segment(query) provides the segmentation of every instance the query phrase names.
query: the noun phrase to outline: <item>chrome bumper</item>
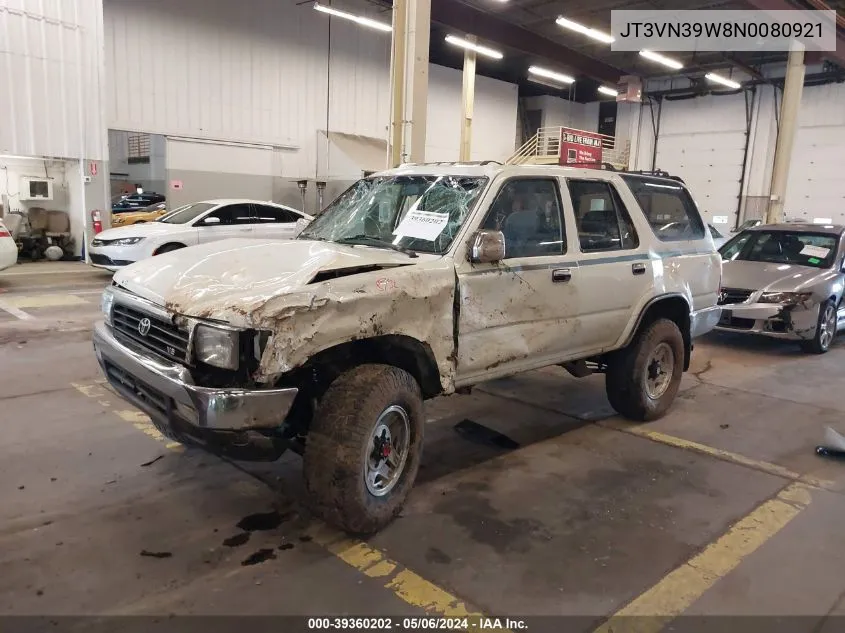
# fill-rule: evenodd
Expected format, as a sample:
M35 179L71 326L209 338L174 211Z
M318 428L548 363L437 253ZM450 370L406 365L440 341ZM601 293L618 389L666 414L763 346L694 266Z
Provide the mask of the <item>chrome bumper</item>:
M815 335L818 322L819 305L812 306L808 309L801 306L786 306L778 304L756 303L752 304L730 304L723 306L723 316L715 328L720 331L762 335L774 338L798 341L812 339Z
M721 312L721 307L717 306L707 308L692 312L690 316L690 326L691 338L696 338L709 332L715 328L720 318Z
M140 348L117 340L108 326L100 321L95 327L93 341L96 355L107 380L120 395L150 416L156 426L165 428L171 436L178 434L177 426L210 431L244 431L252 429L273 429L281 426L298 392L297 388L257 390L230 388L207 388L194 385L189 371L184 367L152 356Z

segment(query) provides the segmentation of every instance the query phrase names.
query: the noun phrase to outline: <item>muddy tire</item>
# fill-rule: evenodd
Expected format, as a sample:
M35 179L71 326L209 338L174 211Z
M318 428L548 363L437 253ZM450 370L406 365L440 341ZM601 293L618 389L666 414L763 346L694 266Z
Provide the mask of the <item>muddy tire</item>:
M623 416L636 421L649 421L662 417L671 405L678 391L683 372L684 358L684 341L678 326L670 320L660 318L641 330L627 348L619 351L610 359L606 375L606 393L612 407Z
M830 299L820 304L816 330L813 339L801 342L801 349L807 353L818 354L827 353L836 335L837 323L837 311L835 302Z
M356 534L370 534L387 525L401 510L418 472L422 451L424 428L423 402L419 385L410 374L401 369L389 365L367 364L346 371L332 383L317 406L307 439L304 455L304 470L305 482L312 508L327 521L348 532Z

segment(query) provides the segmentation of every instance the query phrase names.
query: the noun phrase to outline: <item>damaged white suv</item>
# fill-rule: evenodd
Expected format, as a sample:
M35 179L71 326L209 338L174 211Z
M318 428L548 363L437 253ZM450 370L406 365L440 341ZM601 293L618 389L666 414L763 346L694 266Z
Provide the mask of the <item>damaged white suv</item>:
M420 466L425 423L423 400L464 390L480 382L559 363L578 376L605 371L608 398L616 411L639 421L661 416L675 398L683 371L689 366L693 338L712 329L719 319L720 257L687 189L676 179L598 170L534 166L439 164L400 167L356 182L293 241L230 240L188 248L139 262L118 272L103 298L104 322L95 326L94 348L105 375L120 395L148 414L165 435L237 459L274 460L287 448L302 454L309 497L324 517L350 532L365 533L381 528L400 510Z

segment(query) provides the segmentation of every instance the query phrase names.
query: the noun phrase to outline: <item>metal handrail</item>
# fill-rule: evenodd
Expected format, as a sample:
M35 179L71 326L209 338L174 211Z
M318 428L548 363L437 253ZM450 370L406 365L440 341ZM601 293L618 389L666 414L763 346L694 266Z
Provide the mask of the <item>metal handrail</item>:
M532 137L516 150L512 156L505 162L509 165L518 165L536 161L559 159L561 150L561 136L564 126L549 126L538 129ZM626 142L622 148L618 147L617 139L611 135L598 134L601 140L605 161L626 168L628 159L630 145ZM592 135L597 135L593 132L571 128L566 128L575 132L581 132Z

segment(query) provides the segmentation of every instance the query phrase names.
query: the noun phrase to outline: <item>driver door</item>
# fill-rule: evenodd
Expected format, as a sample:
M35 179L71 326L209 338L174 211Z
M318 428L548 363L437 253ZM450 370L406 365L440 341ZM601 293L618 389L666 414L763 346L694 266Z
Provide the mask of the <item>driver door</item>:
M470 383L480 376L493 377L543 365L565 354L578 351L578 296L576 284L579 272L576 260L566 254L569 250L558 178L512 178L503 183L480 228L501 231L505 234L505 260L493 263L475 263L465 260L456 263L460 293L459 336L457 365L458 383Z
M238 203L220 207L204 217L195 224L198 230L198 243L206 243L231 238L240 237L247 238L251 237L255 228L254 219L250 205L245 203Z

